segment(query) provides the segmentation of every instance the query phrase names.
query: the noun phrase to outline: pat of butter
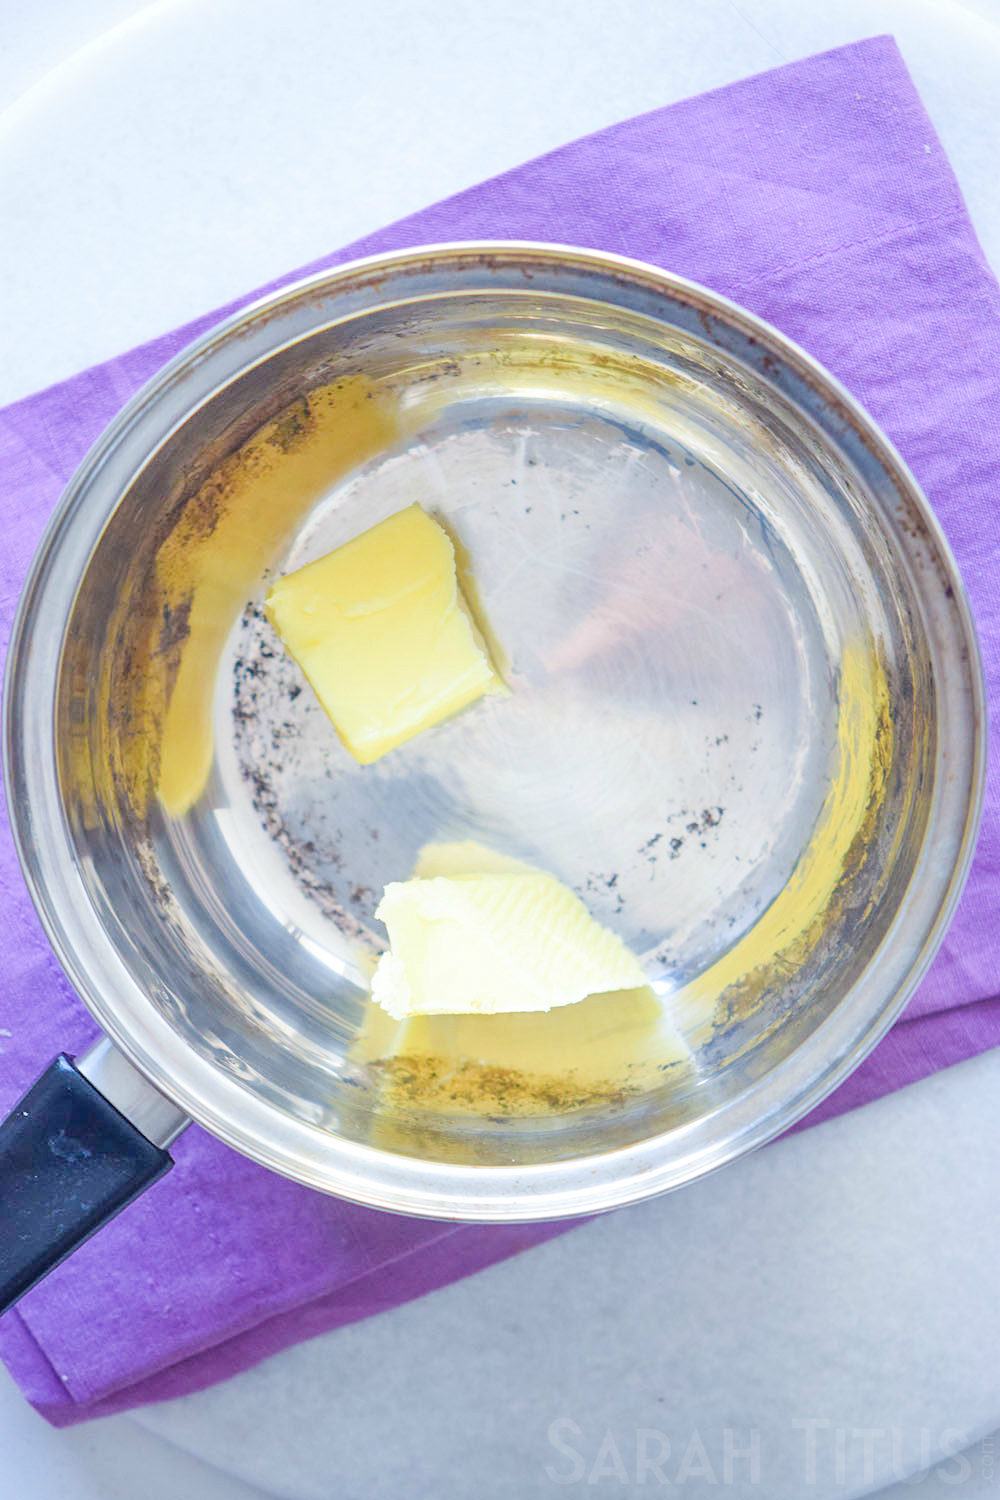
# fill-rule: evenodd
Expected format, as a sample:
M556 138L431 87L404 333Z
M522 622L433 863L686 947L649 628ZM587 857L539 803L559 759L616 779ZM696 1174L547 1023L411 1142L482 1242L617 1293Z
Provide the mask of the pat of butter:
M281 640L302 669L348 750L363 764L370 763L413 736L462 709L486 693L504 690L458 586L453 545L443 528L414 503L319 560L281 578L270 591L265 609Z
M554 876L534 870L419 878L388 884L376 913L389 932L390 950L380 959L372 980L372 996L395 1020L416 1015L544 1011L576 1003L594 994L643 987L646 981L640 964L619 938L591 917L580 900Z

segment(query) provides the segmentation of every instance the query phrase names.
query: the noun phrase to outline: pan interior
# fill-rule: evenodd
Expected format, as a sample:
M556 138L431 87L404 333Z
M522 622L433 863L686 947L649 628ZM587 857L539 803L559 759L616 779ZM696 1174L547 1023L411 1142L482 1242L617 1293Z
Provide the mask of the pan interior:
M877 948L902 900L919 854L934 757L934 681L912 582L879 498L821 425L778 392L778 383L688 329L585 298L507 291L402 302L314 332L224 386L158 448L120 499L82 582L63 656L57 719L63 797L92 900L145 993L194 1050L280 1110L351 1140L434 1161L486 1164L564 1160L636 1142L720 1109L786 1060L839 1004ZM270 581L416 501L450 531L471 601L512 692L486 700L364 768L353 762L260 609ZM366 999L372 963L385 941L373 912L386 882L406 878L425 845L469 841L555 873L643 959L649 994L599 998L546 1015L391 1024Z

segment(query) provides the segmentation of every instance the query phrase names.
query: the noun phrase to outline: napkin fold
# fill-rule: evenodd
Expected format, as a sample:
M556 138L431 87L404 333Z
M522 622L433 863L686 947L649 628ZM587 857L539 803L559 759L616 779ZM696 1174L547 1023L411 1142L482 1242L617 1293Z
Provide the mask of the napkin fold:
M1000 291L975 237L954 176L891 37L878 37L807 59L604 130L440 203L303 269L310 272L364 254L443 240L518 237L621 252L696 279L744 304L808 348L854 392L899 447L934 505L961 564L979 628L993 703L1000 676ZM570 1226L449 1226L386 1215L312 1192L268 1173L193 1126L175 1145L176 1168L0 1320L0 1353L29 1400L57 1426L200 1389L292 1343L404 1302L560 1232ZM808 1118L823 1119L1000 1042L1000 784L993 754L981 842L964 898L943 948L903 1019L846 1083ZM0 412L0 648L5 649L16 597L45 522L79 460L126 399L172 355L247 298ZM4 817L0 834L0 1105L8 1109L58 1050L79 1051L94 1037L94 1026L51 954L24 889Z

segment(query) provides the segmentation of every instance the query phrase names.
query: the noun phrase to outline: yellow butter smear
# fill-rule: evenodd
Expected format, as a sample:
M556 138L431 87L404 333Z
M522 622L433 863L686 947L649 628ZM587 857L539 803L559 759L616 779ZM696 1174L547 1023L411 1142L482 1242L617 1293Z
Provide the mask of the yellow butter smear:
M893 731L887 677L873 650L853 641L844 647L839 670L837 736L840 765L827 793L813 836L781 891L749 932L715 963L674 994L676 1009L706 1029L752 1014L781 977L799 968L839 916L836 887L863 859L885 798L887 776L893 760Z
M685 1069L691 1061L687 1048L666 1020L663 1003L649 987L595 995L572 1006L548 1012L526 1012L492 1016L462 1015L419 1016L396 1023L374 1002L368 1005L363 1031L351 1052L358 1063L375 1063L383 1076L383 1108L417 1106L455 1115L538 1115L598 1104L622 1103L665 1075L663 1069Z
M396 440L399 428L395 401L359 374L317 389L279 414L221 462L186 504L157 551L151 575L144 583L138 616L122 621L120 647L109 656L106 700L112 704L111 753L112 769L136 815L142 818L153 794L172 818L182 816L204 791L214 754L212 711L219 664L228 635L268 567L306 513L338 479Z

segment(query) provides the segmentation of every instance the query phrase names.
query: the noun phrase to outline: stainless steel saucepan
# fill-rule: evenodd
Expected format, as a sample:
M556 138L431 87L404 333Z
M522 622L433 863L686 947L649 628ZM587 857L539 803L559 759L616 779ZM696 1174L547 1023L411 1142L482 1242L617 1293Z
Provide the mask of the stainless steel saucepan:
M900 1013L940 941L971 859L983 781L983 686L975 636L953 558L913 478L869 418L817 363L761 321L697 285L618 257L541 243L440 245L358 262L298 283L242 311L173 360L117 417L67 488L26 583L7 668L5 747L9 806L26 878L59 959L108 1038L85 1057L54 1064L0 1132L5 1216L0 1280L7 1303L170 1163L165 1148L190 1117L256 1161L312 1187L403 1214L497 1222L588 1214L681 1185L769 1139L801 1117L853 1069ZM362 768L347 753L260 609L270 581L415 501L440 518L454 538L463 580L510 688ZM642 958L650 988L544 1014L390 1023L367 999L371 966L385 939L373 912L386 882L407 877L427 844L516 856L557 875Z

